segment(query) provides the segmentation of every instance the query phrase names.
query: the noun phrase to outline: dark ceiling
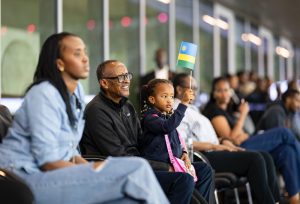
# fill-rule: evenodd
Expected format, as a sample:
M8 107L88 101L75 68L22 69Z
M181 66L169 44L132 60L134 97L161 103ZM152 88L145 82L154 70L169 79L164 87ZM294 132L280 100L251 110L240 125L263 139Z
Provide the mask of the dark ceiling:
M279 36L283 36L291 40L293 44L300 45L300 0L213 0L214 2L218 2L223 5L235 11L236 14L247 19L256 24L264 26L272 31L275 35Z

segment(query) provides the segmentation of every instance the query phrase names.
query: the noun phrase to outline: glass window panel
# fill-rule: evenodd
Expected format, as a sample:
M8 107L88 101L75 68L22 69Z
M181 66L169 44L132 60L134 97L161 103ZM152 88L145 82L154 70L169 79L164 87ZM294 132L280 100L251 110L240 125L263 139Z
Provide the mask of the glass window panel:
M268 67L270 62L268 60L268 54L269 40L267 38L263 37L263 62L264 75L267 76L268 74Z
M41 43L51 34L55 32L54 15L54 2L43 0L29 0L25 1L11 0L2 0L1 11L1 90L2 97L18 97L23 96L27 87L32 83L33 77L37 62Z
M278 56L274 50L274 81L278 81L280 79L279 75L280 77L280 71L279 68L280 70L279 60L280 62L279 58L279 54ZM277 36L275 39L274 37L274 41L275 49L278 45L279 47L279 40Z
M221 75L228 73L228 40L228 30L226 30L220 29L220 49L221 51L220 55L221 59L220 58L221 63L220 65L221 71ZM224 17L221 16L220 19L228 23L228 19Z
M167 51L168 51L168 43L169 37L168 33L169 19L169 4L165 4L160 2L156 0L147 0L146 3L146 59L146 73L151 71L155 69L156 67L154 60L155 51L159 48L161 48Z
M288 79L288 59L287 58L283 58L284 64L283 62L284 66L284 70L283 72L284 74L283 79Z
M63 30L69 32L73 33L81 37L84 41L87 47L88 52L90 60L90 75L88 79L81 81L87 94L95 94L99 91L99 87L96 75L96 69L98 65L102 62L103 58L103 49L102 51L103 41L103 4L102 0L63 0Z
M193 26L192 0L182 0L180 1L176 1L176 51L176 60L179 51L180 45L182 41L189 42L193 43L193 29L192 24ZM176 68L178 72L185 72L190 71L189 69L185 69L178 67Z
M235 37L236 43L235 41L236 51L236 72L241 71L245 69L245 43L242 39L241 37L244 32L245 34L245 31L244 20L238 17L236 17L236 22Z
M258 46L253 43L251 43L251 67L252 65L251 70L252 70L257 73L258 73ZM251 33L257 36L258 36L258 30L257 26L251 24Z
M110 0L109 2L110 6L109 10L110 30L110 58L119 60L123 62L127 66L128 70L133 73L133 78L131 81L131 90L130 99L137 108L138 104L138 99L137 95L139 86L139 60L139 0Z
M200 31L200 47L199 52L200 50L200 87L202 91L209 92L211 88L211 85L213 77L213 26L212 26L207 23L203 21L203 16L206 15L213 16L213 8L212 3L202 0L200 2L199 8L200 16L200 23L199 27Z
M300 51L299 47L296 47L295 50L294 57L293 55L294 60L293 75L295 79L300 79L300 59L299 61L300 57Z

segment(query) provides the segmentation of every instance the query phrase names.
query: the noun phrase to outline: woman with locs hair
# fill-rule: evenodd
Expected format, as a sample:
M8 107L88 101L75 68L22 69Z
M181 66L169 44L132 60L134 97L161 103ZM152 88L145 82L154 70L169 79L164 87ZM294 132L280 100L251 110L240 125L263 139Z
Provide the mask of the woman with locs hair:
M77 149L78 142L81 138L84 125L83 115L84 105L84 92L78 80L88 78L89 70L89 62L84 42L76 35L69 33L61 33L50 36L45 42L41 51L33 82L28 89L20 109L16 112L12 126L0 147L0 167L11 171L21 177L34 193L35 203L58 203L70 204L78 203L82 204L89 203L169 203L158 183L149 165L143 159L133 158L109 158L102 162L89 163L81 157Z
M230 140L236 145L244 148L247 150L256 150L269 152L273 158L275 165L279 170L282 175L285 182L285 187L288 193L290 204L299 204L300 200L299 198L300 186L300 144L290 130L283 128L274 128L259 134L250 136L244 131L243 126L247 115L249 111L249 106L247 102L243 101L238 109L240 113L239 117L234 116L231 109L231 94L229 82L225 77L218 77L213 80L210 100L205 108L204 113L211 121L214 128L218 136L222 138L226 138Z

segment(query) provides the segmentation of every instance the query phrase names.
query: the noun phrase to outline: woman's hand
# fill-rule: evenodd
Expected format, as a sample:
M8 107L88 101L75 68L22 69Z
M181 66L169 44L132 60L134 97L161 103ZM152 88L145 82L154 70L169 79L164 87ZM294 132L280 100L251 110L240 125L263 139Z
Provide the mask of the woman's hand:
M243 132L243 134L242 132L239 136L238 134L238 138L237 136L234 140L237 145L239 145L249 138L249 135L248 134Z
M69 167L79 164L84 164L89 162L85 160L85 159L78 155L73 157L68 161L60 160L52 162L49 162L44 164L40 167L42 171L48 171L62 168Z
M76 156L72 157L72 159L70 161L76 164L83 164L88 163L88 161L82 157L80 156Z
M105 161L96 161L98 162L94 162L93 167L94 171L95 169L96 171L101 169L104 164Z
M237 151L245 151L245 149L238 146L237 146L230 141L231 140L225 139L222 141L222 145L227 146L233 148Z
M223 144L219 145L214 145L213 150L216 151L231 151L229 152L239 151L235 148L230 146L222 145Z
M58 161L50 162L44 164L40 166L40 169L43 171L49 171L58 169L63 168L70 167L76 165L75 163L69 161L59 160Z
M184 152L182 155L181 160L183 160L185 163L185 167L186 165L187 169L190 169L191 165L191 163L187 153Z

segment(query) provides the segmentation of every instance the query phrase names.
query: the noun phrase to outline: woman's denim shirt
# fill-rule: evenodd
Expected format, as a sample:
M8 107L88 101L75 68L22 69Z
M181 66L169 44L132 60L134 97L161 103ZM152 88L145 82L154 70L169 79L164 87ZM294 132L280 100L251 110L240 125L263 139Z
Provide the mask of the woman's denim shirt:
M83 114L84 106L84 94L81 84L78 85L73 95L70 95L70 101L75 120L73 127L71 127L68 116L66 112L66 106L59 92L53 85L48 82L43 82L32 87L27 93L21 106L15 114L13 123L2 143L0 146L0 167L16 171L24 171L29 174L40 171L39 167L46 163L61 160L69 161L75 155L79 154L77 146L81 138L84 126Z

